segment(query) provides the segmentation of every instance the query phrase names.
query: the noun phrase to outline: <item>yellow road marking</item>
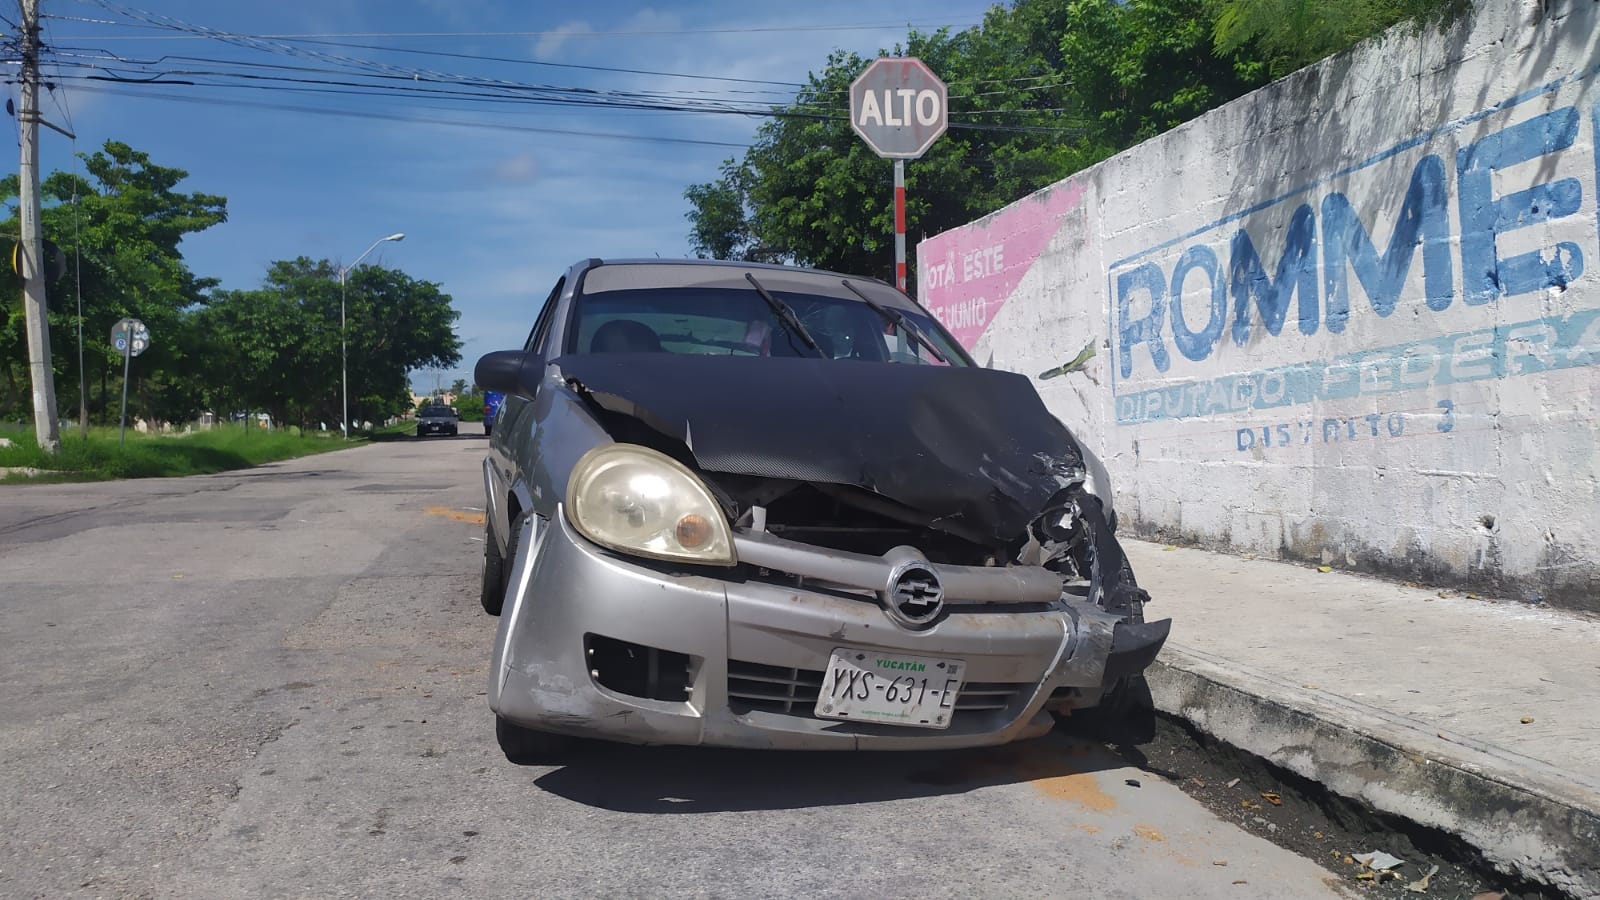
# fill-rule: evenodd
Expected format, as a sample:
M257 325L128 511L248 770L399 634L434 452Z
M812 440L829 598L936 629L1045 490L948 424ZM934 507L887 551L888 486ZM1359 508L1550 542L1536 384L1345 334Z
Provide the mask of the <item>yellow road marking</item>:
M485 513L461 510L443 506L431 505L423 507L426 514L441 516L456 521L479 525L485 524Z

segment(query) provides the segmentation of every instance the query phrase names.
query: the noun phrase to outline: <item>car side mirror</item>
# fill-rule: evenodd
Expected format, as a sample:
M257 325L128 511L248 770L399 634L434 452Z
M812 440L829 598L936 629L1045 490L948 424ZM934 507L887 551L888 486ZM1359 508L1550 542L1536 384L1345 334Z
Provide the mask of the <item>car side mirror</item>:
M540 354L523 350L493 351L481 357L476 364L474 374L475 382L486 390L532 398L543 376L544 362Z

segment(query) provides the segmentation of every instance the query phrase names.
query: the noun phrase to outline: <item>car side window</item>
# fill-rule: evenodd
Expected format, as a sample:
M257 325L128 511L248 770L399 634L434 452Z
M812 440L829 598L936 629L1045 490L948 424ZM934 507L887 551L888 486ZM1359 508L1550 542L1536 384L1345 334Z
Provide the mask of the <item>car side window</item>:
M545 347L554 318L554 314L565 280L564 276L556 284L548 296L535 323L534 328L524 348L527 351L540 352Z

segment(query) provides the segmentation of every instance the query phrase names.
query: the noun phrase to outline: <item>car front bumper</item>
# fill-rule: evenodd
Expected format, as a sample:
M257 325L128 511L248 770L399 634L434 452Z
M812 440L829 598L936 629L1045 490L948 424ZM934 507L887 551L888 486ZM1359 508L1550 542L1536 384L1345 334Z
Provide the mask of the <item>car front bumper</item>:
M948 572L976 601L957 603L934 625L918 632L895 623L870 593L793 572L840 572L841 559L872 577L868 558L742 533L736 539L743 552L784 562L782 572L747 564L734 571L650 563L606 551L576 534L560 511L549 522L525 521L490 670L489 703L498 716L529 728L631 743L706 745L782 749L935 749L1000 744L1045 733L1054 722L1046 708L1092 704L1106 685L1131 663L1141 670L1166 638L1163 622L1152 632L1134 632L1094 606L1064 602L1006 603L1006 591L1039 592L1038 570L990 569L992 585L974 580L983 573L970 569ZM817 684L833 650L839 647L964 660L966 681L948 728L939 730L817 718L813 713Z

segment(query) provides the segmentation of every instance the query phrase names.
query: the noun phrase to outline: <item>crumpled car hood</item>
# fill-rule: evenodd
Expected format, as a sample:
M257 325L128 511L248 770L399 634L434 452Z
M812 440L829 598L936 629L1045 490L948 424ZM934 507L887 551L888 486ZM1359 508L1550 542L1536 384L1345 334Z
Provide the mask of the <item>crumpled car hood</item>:
M839 360L657 354L568 355L554 361L566 380L605 409L635 417L657 431L682 441L705 471L857 486L874 492L928 516L930 525L981 536L1003 545L1024 535L1027 524L1082 466L1081 454L1070 432L1048 412L1026 376L989 369L890 364Z

